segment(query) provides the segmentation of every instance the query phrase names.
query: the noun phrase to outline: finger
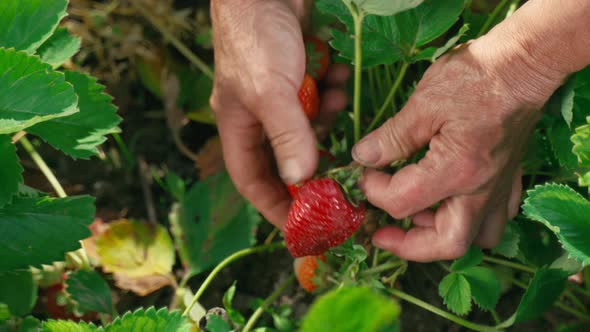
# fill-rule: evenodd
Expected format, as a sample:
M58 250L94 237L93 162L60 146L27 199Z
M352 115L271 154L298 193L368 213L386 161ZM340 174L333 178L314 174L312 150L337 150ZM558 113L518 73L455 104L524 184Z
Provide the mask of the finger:
M256 103L253 111L262 124L273 149L281 177L286 183L291 184L299 182L312 176L316 169L318 161L318 155L316 147L316 140L311 126L300 105L297 94L297 89L294 85L289 88L276 86L268 89Z
M475 242L480 248L489 249L496 247L502 239L504 233L504 229L508 220L508 213L506 204L503 204L496 207L482 223L479 230L479 233L476 238Z
M331 88L322 93L321 99L320 110L320 116L324 113L334 113L342 111L346 106L348 102L348 96L344 90L335 88Z
M428 210L423 210L411 216L412 222L414 225L422 227L433 227L434 225L434 211Z
M330 66L330 67L324 79L325 84L329 86L337 86L344 87L347 82L350 76L351 72L350 67L344 64L334 64Z
M511 219L515 218L518 214L519 209L522 195L522 168L519 166L514 176L510 198L508 202L508 218Z
M262 127L250 113L243 111L226 111L218 114L217 119L220 135L222 142L224 159L229 173L236 186L237 190L257 208L263 215L267 219L276 226L282 229L286 219L291 201L280 178L276 174L275 167L270 150L266 145Z
M433 125L433 119L428 116L429 113L418 109L417 105L416 98L410 98L407 105L397 114L386 122L379 128L369 134L353 147L352 154L353 158L358 162L366 166L373 167L378 167L386 165L394 161L402 160L408 158L428 143L438 130Z
M404 259L421 262L427 262L436 260L453 259L463 256L469 247L478 228L481 216L480 212L485 202L481 196L460 196L451 198L442 203L438 210L433 214L423 214L423 218L432 217L432 221L423 223L431 223L433 227L415 227L406 232L396 227L389 227L383 228L376 232L373 237L374 246L387 250Z
M409 165L392 175L371 169L366 170L360 183L368 201L372 204L384 210L394 217L400 219L426 209L438 202L452 195L455 189L460 183L462 175L456 175L457 171L452 167L452 163L444 160L437 163L428 153L418 164Z

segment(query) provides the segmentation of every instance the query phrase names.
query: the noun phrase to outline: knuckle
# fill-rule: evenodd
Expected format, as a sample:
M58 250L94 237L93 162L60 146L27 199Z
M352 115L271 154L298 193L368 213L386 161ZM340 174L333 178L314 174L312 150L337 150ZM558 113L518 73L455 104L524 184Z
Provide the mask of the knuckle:
M469 244L464 240L459 241L455 240L451 240L450 242L447 242L446 247L444 251L444 259L456 259L461 257L465 255L469 248Z
M300 131L296 128L281 128L271 133L268 133L268 137L270 141L272 147L276 153L282 154L291 151L295 152L297 150L294 148L304 144L304 138ZM280 158L284 158L286 156L276 156Z

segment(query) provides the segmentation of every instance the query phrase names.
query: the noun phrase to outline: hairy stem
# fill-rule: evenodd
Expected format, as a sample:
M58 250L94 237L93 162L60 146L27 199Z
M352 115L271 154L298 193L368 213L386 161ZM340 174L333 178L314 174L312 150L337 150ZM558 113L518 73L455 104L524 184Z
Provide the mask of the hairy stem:
M147 9L138 1L132 1L132 3L151 24L168 40L172 43L174 47L192 63L208 77L213 81L214 75L213 70L202 60L177 38Z
M505 266L519 270L530 273L535 273L536 271L535 269L525 265L506 260L488 256L484 256L483 260L492 263Z
M396 79L388 94L386 98L373 120L370 124L367 130L367 133L373 130L379 122L385 112L392 101L401 84L409 66L409 63L405 62L401 66L398 72Z
M361 275L366 276L364 275L378 274L385 271L404 265L404 261L400 260L396 260L398 261L388 262L368 269L361 272Z
M391 294L403 300L418 306L435 314L451 321L462 326L470 329L476 331L486 332L497 331L494 327L482 325L465 320L455 315L434 306L397 289L387 289Z
M49 167L35 149L26 136L22 136L19 141L20 143L30 156L33 161L38 167L43 174L49 182L59 197L62 198L68 197L65 191L54 174Z
M292 275L278 286L276 290L268 296L260 306L259 306L248 320L245 326L241 332L250 332L254 327L256 323L265 310L294 282L296 276Z
M355 65L354 90L354 103L353 107L354 117L354 141L355 143L359 141L361 136L361 95L362 73L362 45L361 41L362 29L362 24L364 17L364 13L356 13L353 11L354 24L355 28L355 60L354 67Z
M274 243L245 249L238 251L231 255L226 258L217 265L210 273L205 280L198 289L190 303L187 307L183 313L183 316L187 316L194 305L195 305L216 276L218 275L221 270L233 262L245 256L252 254L286 247L284 242L279 243Z

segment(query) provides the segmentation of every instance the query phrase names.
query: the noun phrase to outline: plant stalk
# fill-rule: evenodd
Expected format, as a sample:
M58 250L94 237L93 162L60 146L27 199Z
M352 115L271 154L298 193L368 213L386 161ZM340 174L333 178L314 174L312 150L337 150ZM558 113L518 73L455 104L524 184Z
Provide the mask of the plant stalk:
M259 306L248 320L245 326L241 332L250 332L254 327L260 317L264 312L286 289L294 282L296 276L292 275L278 286L276 290L268 296L260 306Z
M400 260L392 262L388 262L384 264L376 266L377 267L370 268L361 272L361 275L364 276L374 274L378 274L385 271L404 265L404 261Z
M355 34L355 59L354 64L355 68L354 87L354 102L353 106L354 122L354 141L355 143L359 141L361 136L361 95L362 73L362 42L361 38L362 34L362 24L364 17L364 12L354 10L350 8L354 20Z
M401 66L398 72L396 79L386 98L373 120L370 124L367 130L367 133L372 131L376 126L379 122L389 105L392 101L401 84L409 66L409 63L405 62Z
M498 16L499 14L508 2L508 0L501 0L499 4L497 5L488 18L480 30L477 35L477 37L479 37L486 33L487 33L491 26Z
M60 198L64 198L68 196L65 191L54 174L49 167L35 149L31 142L30 142L26 136L22 136L19 141L20 143L30 156L33 161L38 167L55 191Z
M483 260L489 262L505 266L519 270L530 273L535 273L536 271L535 269L525 265L506 260L488 256L484 256Z
M430 304L412 296L402 291L393 288L388 290L391 294L403 300L411 303L442 317L462 326L475 331L486 332L499 331L496 328L489 326L482 325L465 320L455 315L443 310L436 307Z
M190 303L185 310L182 315L187 316L192 308L198 301L204 292L208 287L221 270L233 262L243 257L251 254L258 253L263 251L272 250L285 247L285 242L279 242L245 249L238 251L231 255L226 258L217 265L210 273L205 280L198 289Z

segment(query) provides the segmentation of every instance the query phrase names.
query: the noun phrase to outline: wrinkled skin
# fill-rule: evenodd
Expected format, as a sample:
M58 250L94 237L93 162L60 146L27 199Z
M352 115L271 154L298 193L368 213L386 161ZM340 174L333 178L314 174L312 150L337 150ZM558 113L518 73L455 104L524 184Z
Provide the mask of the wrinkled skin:
M519 164L542 106L568 75L590 63L590 30L586 28L590 0L562 1L536 0L528 2L512 16L484 36L451 52L431 66L402 110L355 146L352 157L368 167L361 184L369 201L397 218L411 217L415 227L406 232L393 226L381 229L373 237L374 244L405 259L423 261L461 257L472 242L484 248L494 247L501 238L506 221L517 214L522 187ZM303 12L303 1L257 0L213 0L212 5L216 69L214 92L211 101L217 116L227 167L238 189L275 225L282 227L291 201L282 182L294 183L312 176L318 163L314 132L296 103L296 93L304 71L304 52L298 14ZM347 102L343 92L337 89L347 77L347 71L339 67L328 74L329 87L322 98L322 110L325 114L341 110ZM424 146L430 146L426 157L416 164L408 165L394 175L382 173L376 169L393 161L407 159ZM441 206L434 212L428 208L439 202Z
M305 72L305 52L299 19L304 11L302 1L251 1L220 0L212 2L212 15L216 71L211 104L216 114L225 159L228 170L237 188L267 219L280 228L284 225L291 200L283 181L293 183L311 177L315 171L318 161L316 136L299 103L297 93ZM321 96L319 127L330 119L332 114L343 109L347 103L347 97L342 88L349 75L349 70L345 65L331 67L324 81L326 87ZM281 170L279 177L275 160Z

